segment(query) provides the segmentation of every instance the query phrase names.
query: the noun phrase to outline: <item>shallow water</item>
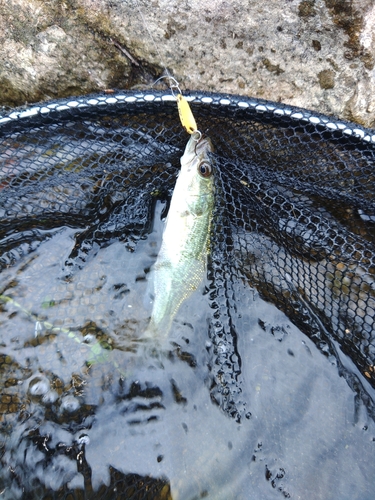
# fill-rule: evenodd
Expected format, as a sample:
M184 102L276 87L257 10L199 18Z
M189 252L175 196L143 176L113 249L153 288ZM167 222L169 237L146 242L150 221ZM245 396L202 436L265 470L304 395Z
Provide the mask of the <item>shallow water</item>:
M154 230L148 238L138 242L134 252L118 241L88 254L84 267L71 271L65 264L72 250L76 230L65 228L57 230L33 252L20 259L16 265L2 272L2 294L17 302L3 303L0 312L1 372L1 495L3 499L42 498L48 492L55 491L55 498L63 498L68 490L85 490L89 498L130 498L114 488L113 469L120 474L163 479L173 499L190 500L199 498L230 499L291 498L309 500L371 500L375 483L375 427L362 404L339 373L334 359L326 356L274 306L262 300L256 292L241 283L236 283L238 301L236 329L241 360L243 399L250 414L239 424L210 399L209 348L208 326L212 313L206 295L194 294L180 309L168 338L153 346L140 340L151 311L151 304L147 297L147 276L161 243L160 205L156 212ZM362 377L361 381L375 402L375 393ZM154 498L168 498L165 487ZM345 359L346 366L357 373L350 360Z

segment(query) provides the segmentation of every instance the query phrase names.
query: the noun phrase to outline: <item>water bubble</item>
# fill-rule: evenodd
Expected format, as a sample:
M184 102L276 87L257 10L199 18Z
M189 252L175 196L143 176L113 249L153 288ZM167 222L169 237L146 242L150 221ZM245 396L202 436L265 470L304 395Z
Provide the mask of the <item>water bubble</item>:
M77 439L77 443L82 446L83 445L87 446L88 445L90 444L90 439L88 435L86 434L81 434Z
M47 378L42 376L37 376L30 380L28 389L28 393L32 396L42 396L46 394L49 390L50 388L50 384Z
M42 399L42 402L46 404L53 404L58 398L58 394L56 391L50 390L45 394L44 395Z
M80 404L78 399L73 396L68 395L61 399L61 410L65 412L72 413L76 411L79 408Z
M226 353L227 351L227 347L224 342L219 342L217 346L217 349L218 353Z

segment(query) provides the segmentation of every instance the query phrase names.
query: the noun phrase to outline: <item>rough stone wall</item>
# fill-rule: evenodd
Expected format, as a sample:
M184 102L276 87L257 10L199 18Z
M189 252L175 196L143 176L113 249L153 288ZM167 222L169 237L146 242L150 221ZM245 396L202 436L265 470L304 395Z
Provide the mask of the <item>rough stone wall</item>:
M164 64L177 79L183 89L198 89L249 95L292 104L345 118L371 127L375 127L375 0L127 0L0 0L0 104L12 106L57 97L82 94L110 88L131 88L138 85L149 85L164 72ZM147 25L146 29L139 12L138 4Z

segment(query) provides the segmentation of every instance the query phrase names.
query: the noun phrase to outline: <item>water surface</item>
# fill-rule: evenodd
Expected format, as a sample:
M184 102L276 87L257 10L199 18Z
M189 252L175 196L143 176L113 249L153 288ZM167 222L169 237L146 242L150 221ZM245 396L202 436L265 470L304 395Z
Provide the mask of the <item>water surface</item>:
M339 374L335 360L325 355L273 305L264 301L245 283L237 283L237 320L238 351L241 356L242 398L246 405L246 417L239 423L224 412L210 397L210 342L208 331L212 311L206 294L194 294L180 309L168 338L153 346L139 340L150 316L151 304L147 295L147 276L160 244L162 226L160 205L155 216L154 231L131 251L119 241L89 253L84 266L73 271L66 264L74 243L75 229L60 227L36 249L2 272L2 294L17 302L2 302L0 314L1 368L1 495L3 499L42 498L49 492L53 498L64 498L67 491L86 492L86 498L132 498L125 485L132 481L141 490L145 483L153 486L155 498L190 500L200 498L227 499L291 498L309 500L371 500L375 483L375 428L363 405ZM346 366L356 372L349 359ZM373 389L365 387L374 398Z

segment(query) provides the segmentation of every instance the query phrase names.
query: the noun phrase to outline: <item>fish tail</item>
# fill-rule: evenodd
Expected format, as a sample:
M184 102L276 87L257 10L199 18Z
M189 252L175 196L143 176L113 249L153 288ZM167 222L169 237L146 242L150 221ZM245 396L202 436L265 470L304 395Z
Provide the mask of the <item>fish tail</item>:
M155 321L154 317L152 315L148 325L143 335L144 338L162 339L167 337L171 327L172 321L172 317L168 315L163 318L163 320L159 322Z

